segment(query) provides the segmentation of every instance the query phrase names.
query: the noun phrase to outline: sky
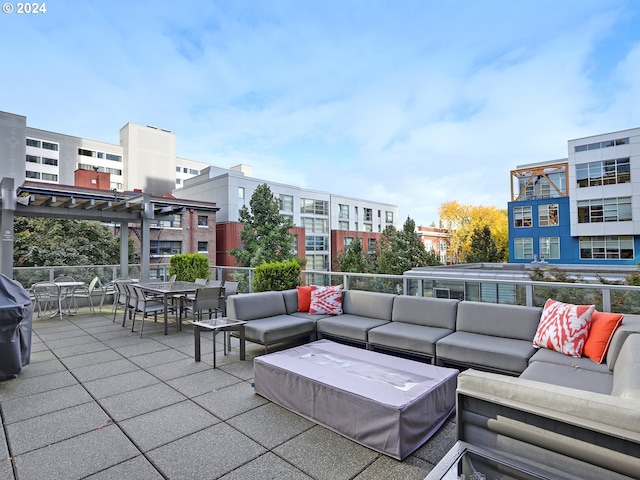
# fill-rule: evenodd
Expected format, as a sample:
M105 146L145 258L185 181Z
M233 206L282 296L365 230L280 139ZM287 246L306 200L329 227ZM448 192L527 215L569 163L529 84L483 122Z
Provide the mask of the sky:
M57 0L43 3L47 12L18 14L18 2L4 2L0 22L0 110L27 116L27 126L110 143L119 144L119 129L128 122L168 129L176 134L177 156L226 168L242 163L252 166L255 178L398 205L400 227L408 216L419 225L438 225L438 207L448 201L505 208L510 200L510 171L523 164L567 158L567 140L640 126L640 2L633 0L281 0L133 0Z

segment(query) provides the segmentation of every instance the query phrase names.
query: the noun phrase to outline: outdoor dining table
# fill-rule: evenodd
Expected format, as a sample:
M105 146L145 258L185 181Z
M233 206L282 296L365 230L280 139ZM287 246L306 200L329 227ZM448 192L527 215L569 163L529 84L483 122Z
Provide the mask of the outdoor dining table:
M59 291L57 303L58 303L58 310L51 315L52 317L60 315L61 318L64 315L71 315L71 303L74 299L73 297L75 290L79 287L85 286L85 282L79 281L54 281L53 283L59 287ZM63 307L62 302L66 299L67 301L67 313L65 313Z
M182 294L194 293L198 289L203 287L203 285L184 281L175 281L173 282L158 282L138 283L137 286L141 288L145 292L159 296L162 296L164 305L164 334L168 335L168 305L174 296Z

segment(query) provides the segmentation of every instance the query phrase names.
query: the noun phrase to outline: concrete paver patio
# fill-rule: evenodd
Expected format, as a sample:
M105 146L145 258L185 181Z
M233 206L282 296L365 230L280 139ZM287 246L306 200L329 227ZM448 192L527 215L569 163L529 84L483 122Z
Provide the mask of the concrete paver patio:
M0 478L13 480L74 479L266 479L423 479L455 442L455 420L451 418L433 438L402 462L386 457L272 403L254 393L252 386L252 359L264 351L263 346L247 343L247 361L240 361L237 342L227 356L222 355L222 342L217 350L217 369L213 370L211 333L202 333L203 362L193 361L193 334L189 324L179 333L170 325L169 335L163 335L162 322L146 321L143 337L112 321L112 315L106 311L101 314L82 314L62 318L34 319L31 361L16 379L0 382L0 413L4 427L0 432Z

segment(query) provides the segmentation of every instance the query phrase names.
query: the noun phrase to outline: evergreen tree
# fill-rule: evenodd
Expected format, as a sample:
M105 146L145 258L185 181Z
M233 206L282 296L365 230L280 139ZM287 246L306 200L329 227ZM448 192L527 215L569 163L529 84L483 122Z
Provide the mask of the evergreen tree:
M369 273L371 269L371 265L368 256L364 250L360 238L356 237L340 254L338 260L338 271L343 272L365 273Z
M470 251L466 256L466 263L495 263L502 262L503 258L502 254L499 251L488 224L483 227L474 229L471 238Z
M293 260L300 262L293 251L294 238L290 231L293 226L292 219L279 213L279 203L266 183L257 187L252 196L249 203L250 209L245 206L241 208L239 221L242 226L240 234L243 247L231 249L230 253L236 260L241 267L254 267L266 262L277 262Z
M439 260L436 255L431 252L427 252L416 231L415 221L408 216L402 229L398 230L391 226L386 228L381 237L378 247L376 257L376 273L385 274L401 275L406 271L410 270L415 267L440 264Z

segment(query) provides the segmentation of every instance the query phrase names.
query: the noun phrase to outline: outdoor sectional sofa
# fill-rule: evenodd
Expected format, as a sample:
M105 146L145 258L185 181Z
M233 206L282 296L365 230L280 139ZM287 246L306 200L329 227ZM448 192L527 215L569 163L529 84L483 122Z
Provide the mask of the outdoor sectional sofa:
M246 339L269 347L285 341L323 337L356 344L372 349L424 358L436 363L468 368L458 376L457 409L458 438L466 444L479 446L511 461L542 467L552 478L611 479L637 478L640 468L640 315L626 315L611 339L605 361L599 364L586 357L575 358L544 348L533 348L532 343L542 312L540 308L352 291L344 291L342 316L314 315L298 311L298 295L296 290L234 296L229 298L228 317L246 321Z

